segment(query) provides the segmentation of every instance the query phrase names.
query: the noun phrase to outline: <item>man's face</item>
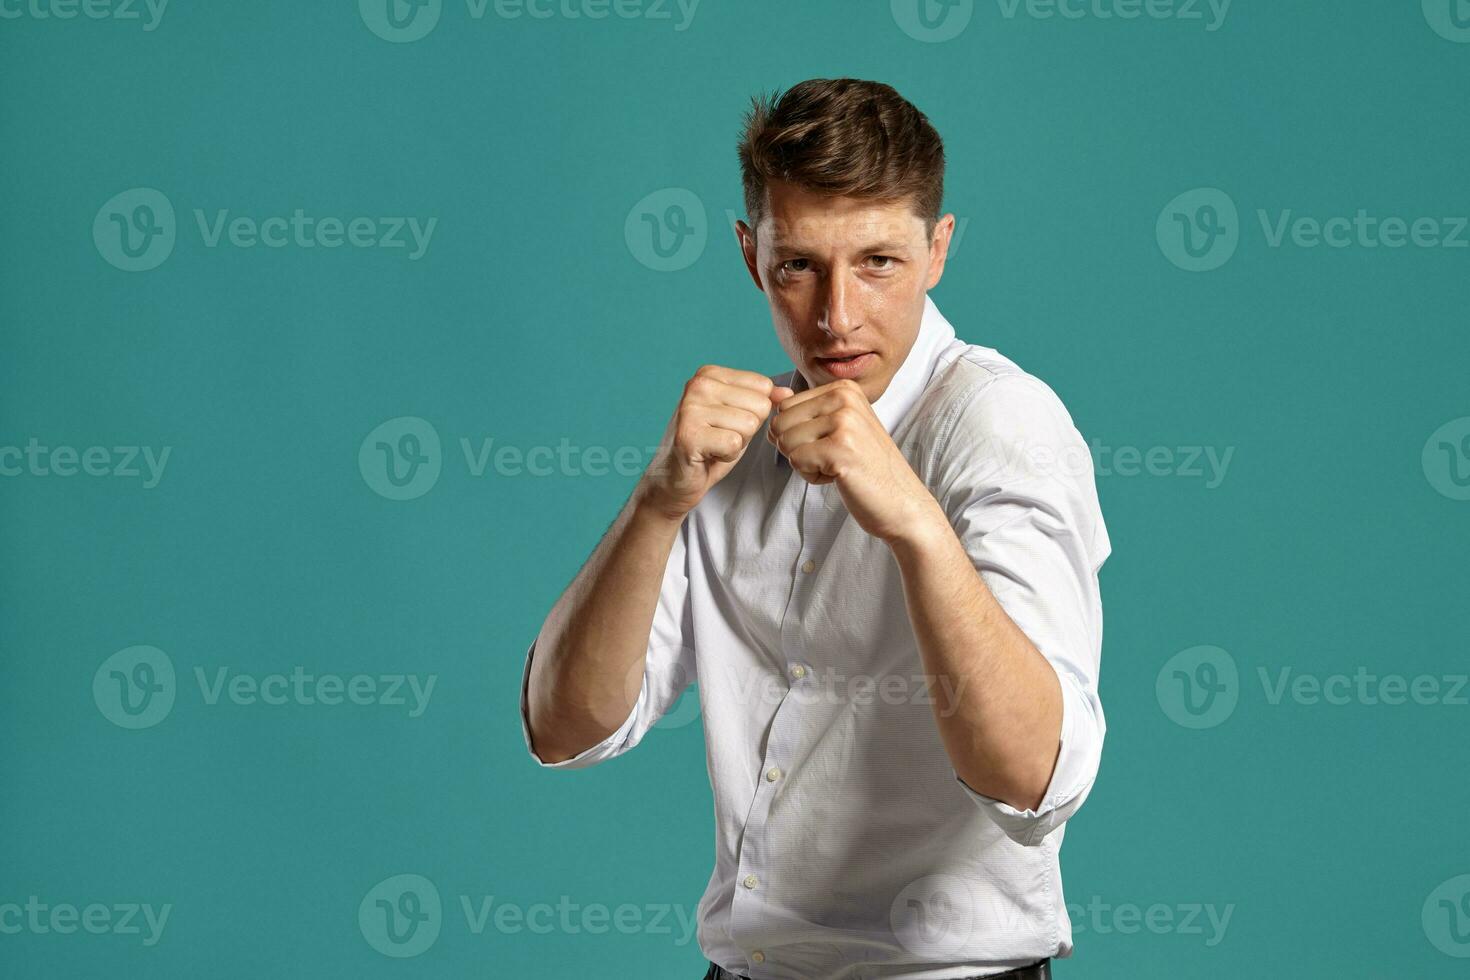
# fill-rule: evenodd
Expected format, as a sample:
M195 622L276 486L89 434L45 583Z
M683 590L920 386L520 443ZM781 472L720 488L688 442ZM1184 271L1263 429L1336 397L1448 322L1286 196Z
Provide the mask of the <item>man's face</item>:
M871 403L880 397L909 352L920 328L926 292L939 283L955 219L948 213L935 226L932 242L926 237L924 221L912 211L911 202L877 203L870 199L822 195L785 182L770 182L766 210L754 234L746 223L737 221L736 230L750 275L768 298L779 343L812 388L846 377L858 382Z

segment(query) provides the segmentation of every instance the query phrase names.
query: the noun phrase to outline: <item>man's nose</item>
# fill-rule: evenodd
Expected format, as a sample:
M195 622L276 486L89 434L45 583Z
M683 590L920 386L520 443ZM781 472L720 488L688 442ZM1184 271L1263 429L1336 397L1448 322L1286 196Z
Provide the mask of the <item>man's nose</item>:
M838 338L845 337L862 325L851 305L852 301L850 289L845 276L840 274L834 274L829 277L819 324L822 330L832 336Z

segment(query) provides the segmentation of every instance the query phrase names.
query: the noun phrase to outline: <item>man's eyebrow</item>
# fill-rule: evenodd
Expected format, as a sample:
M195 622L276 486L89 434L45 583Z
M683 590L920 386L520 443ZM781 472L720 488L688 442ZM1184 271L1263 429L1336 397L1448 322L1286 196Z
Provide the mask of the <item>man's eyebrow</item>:
M879 254L901 252L907 252L910 248L909 243L901 240L885 240L862 245L855 250L862 254ZM804 243L776 241L772 246L774 254L781 255L807 254L814 249Z

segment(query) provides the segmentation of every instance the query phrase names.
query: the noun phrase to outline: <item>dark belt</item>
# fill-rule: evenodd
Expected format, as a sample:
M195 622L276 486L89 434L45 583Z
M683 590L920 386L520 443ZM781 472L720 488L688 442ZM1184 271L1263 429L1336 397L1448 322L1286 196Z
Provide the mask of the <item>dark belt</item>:
M964 980L1053 980L1049 965L1051 960L1047 958L1032 964L997 973L975 976ZM751 980L747 977L728 971L711 961L707 972L703 980Z

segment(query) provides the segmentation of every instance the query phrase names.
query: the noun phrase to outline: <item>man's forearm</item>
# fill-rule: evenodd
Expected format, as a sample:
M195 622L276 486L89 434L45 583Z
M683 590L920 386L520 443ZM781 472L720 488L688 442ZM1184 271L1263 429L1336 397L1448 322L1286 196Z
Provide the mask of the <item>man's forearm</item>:
M1063 706L1057 673L991 594L936 500L932 510L913 523L913 531L889 542L901 572L907 607L927 672L947 680L937 685L933 703L942 740L958 775L974 790L1023 810L1039 807L1059 754Z
M635 490L586 563L552 608L537 638L528 684L528 724L536 754L549 763L566 760L607 737L624 721L634 705L665 569L681 522L647 504L642 483Z

